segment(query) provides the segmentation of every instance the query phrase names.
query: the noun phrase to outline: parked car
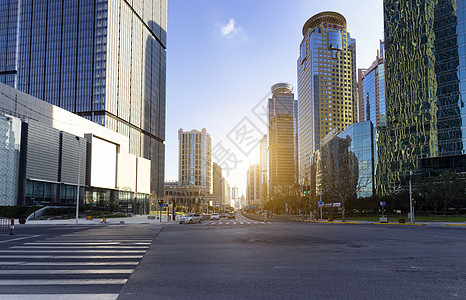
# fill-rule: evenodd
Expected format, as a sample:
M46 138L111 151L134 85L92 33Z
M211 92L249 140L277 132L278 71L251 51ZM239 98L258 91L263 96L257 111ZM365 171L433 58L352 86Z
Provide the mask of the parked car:
M217 213L212 213L210 217L211 220L220 220L220 215Z
M232 219L230 218L235 219L236 218L236 214L232 212L231 212L229 213L228 214L228 219Z
M189 213L184 216L181 217L179 222L180 224L187 223L191 224L196 223L202 223L202 216L196 213Z

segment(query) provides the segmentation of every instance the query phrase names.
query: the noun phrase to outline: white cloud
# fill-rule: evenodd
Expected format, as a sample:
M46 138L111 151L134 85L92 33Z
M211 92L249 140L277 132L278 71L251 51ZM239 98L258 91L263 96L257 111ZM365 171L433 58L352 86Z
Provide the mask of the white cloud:
M237 27L235 29L235 24L236 22L234 18L230 18L228 24L225 25L220 28L222 37L223 36L230 36L239 32L240 30L241 32L241 28Z

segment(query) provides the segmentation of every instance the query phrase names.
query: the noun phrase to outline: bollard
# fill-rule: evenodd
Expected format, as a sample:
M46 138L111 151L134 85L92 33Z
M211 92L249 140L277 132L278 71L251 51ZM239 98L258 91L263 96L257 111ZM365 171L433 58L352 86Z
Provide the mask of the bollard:
M15 235L14 228L14 220L12 217L11 221L10 230L10 235Z
M103 217L102 223L106 223L106 217Z

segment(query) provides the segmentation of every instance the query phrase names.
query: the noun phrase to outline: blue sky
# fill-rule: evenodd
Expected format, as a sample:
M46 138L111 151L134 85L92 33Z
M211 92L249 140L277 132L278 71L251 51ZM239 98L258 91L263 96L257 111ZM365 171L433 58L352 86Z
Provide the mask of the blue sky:
M178 180L178 129L188 130L206 128L212 137L215 148L214 160L230 170L222 172L232 187L238 185L240 194L245 193L247 168L250 164L259 162L259 150L256 146L256 138L267 131L261 111L273 84L280 82L289 82L295 87L295 99L298 99L296 68L302 34L302 27L309 18L322 11L337 11L346 18L348 30L357 43L357 68L368 68L374 60L380 41L383 37L383 0L338 0L334 1L292 0L285 1L269 0L168 0L166 128L165 180ZM237 135L242 132L248 135Z

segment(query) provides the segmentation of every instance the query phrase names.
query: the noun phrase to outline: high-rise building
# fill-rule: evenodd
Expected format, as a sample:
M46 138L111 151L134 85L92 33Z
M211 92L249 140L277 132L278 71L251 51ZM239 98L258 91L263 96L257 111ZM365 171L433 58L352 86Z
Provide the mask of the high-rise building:
M230 186L226 179L224 178L222 178L222 204L224 209L231 206L231 193Z
M213 162L212 165L212 194L219 195L219 197L222 193L222 169L217 163Z
M190 131L183 131L181 128L178 133L179 145L179 183L184 186L196 186L202 188L206 195L212 192L212 140L210 134L209 135L204 127L202 130L194 129Z
M240 208L239 197L239 191L238 187L232 187L231 192L231 196L233 203L233 205L235 209L239 209Z
M358 69L358 93L359 103L358 107L359 111L358 120L359 122L370 121L377 127L385 125L385 120L386 116L385 111L385 91L384 68L384 59L383 57L384 43L380 40L380 50L377 51L376 59L368 69Z
M269 194L268 191L268 142L267 135L264 135L260 142L260 158L261 180L261 196L260 194L262 204L264 205L267 203Z
M246 199L247 205L251 206L259 207L261 203L260 194L260 188L261 174L260 165L258 164L254 164L249 167L247 173L247 188Z
M466 109L465 105L466 93L466 2L453 0L432 1L384 0L385 52L385 86L387 126L378 133L377 191L381 194L392 193L401 189L406 189L412 171L414 182L424 171L423 165L427 165L442 158L442 169L459 171L460 164L466 165Z
M0 81L29 94L91 120L128 137L130 153L151 160L151 191L163 196L164 180L165 98L166 54L167 0L138 1L106 0L56 1L45 0L23 1L17 0L2 0L0 4Z
M268 131L269 145L268 149L269 163L269 195L279 192L280 188L284 187L288 188L297 183L298 167L298 152L297 115L298 103L294 98L293 89L290 83L278 83L272 86L272 96L268 101Z
M341 14L334 12L322 12L311 17L303 26L303 39L300 45L300 55L297 62L298 72L299 131L299 152L300 158L299 163L300 183L309 185L310 179L310 170L311 158L314 152L319 149L322 138L335 128L341 131L357 120L357 95L355 41L347 31L347 24L345 19Z
M368 121L354 123L342 132L331 136L330 133L322 143L320 149L315 152L313 164L313 169L316 174L311 178L315 178L316 194L326 196L327 199L332 198L339 199L340 195L359 198L364 197L371 197L374 193L374 161L375 133L372 122Z

